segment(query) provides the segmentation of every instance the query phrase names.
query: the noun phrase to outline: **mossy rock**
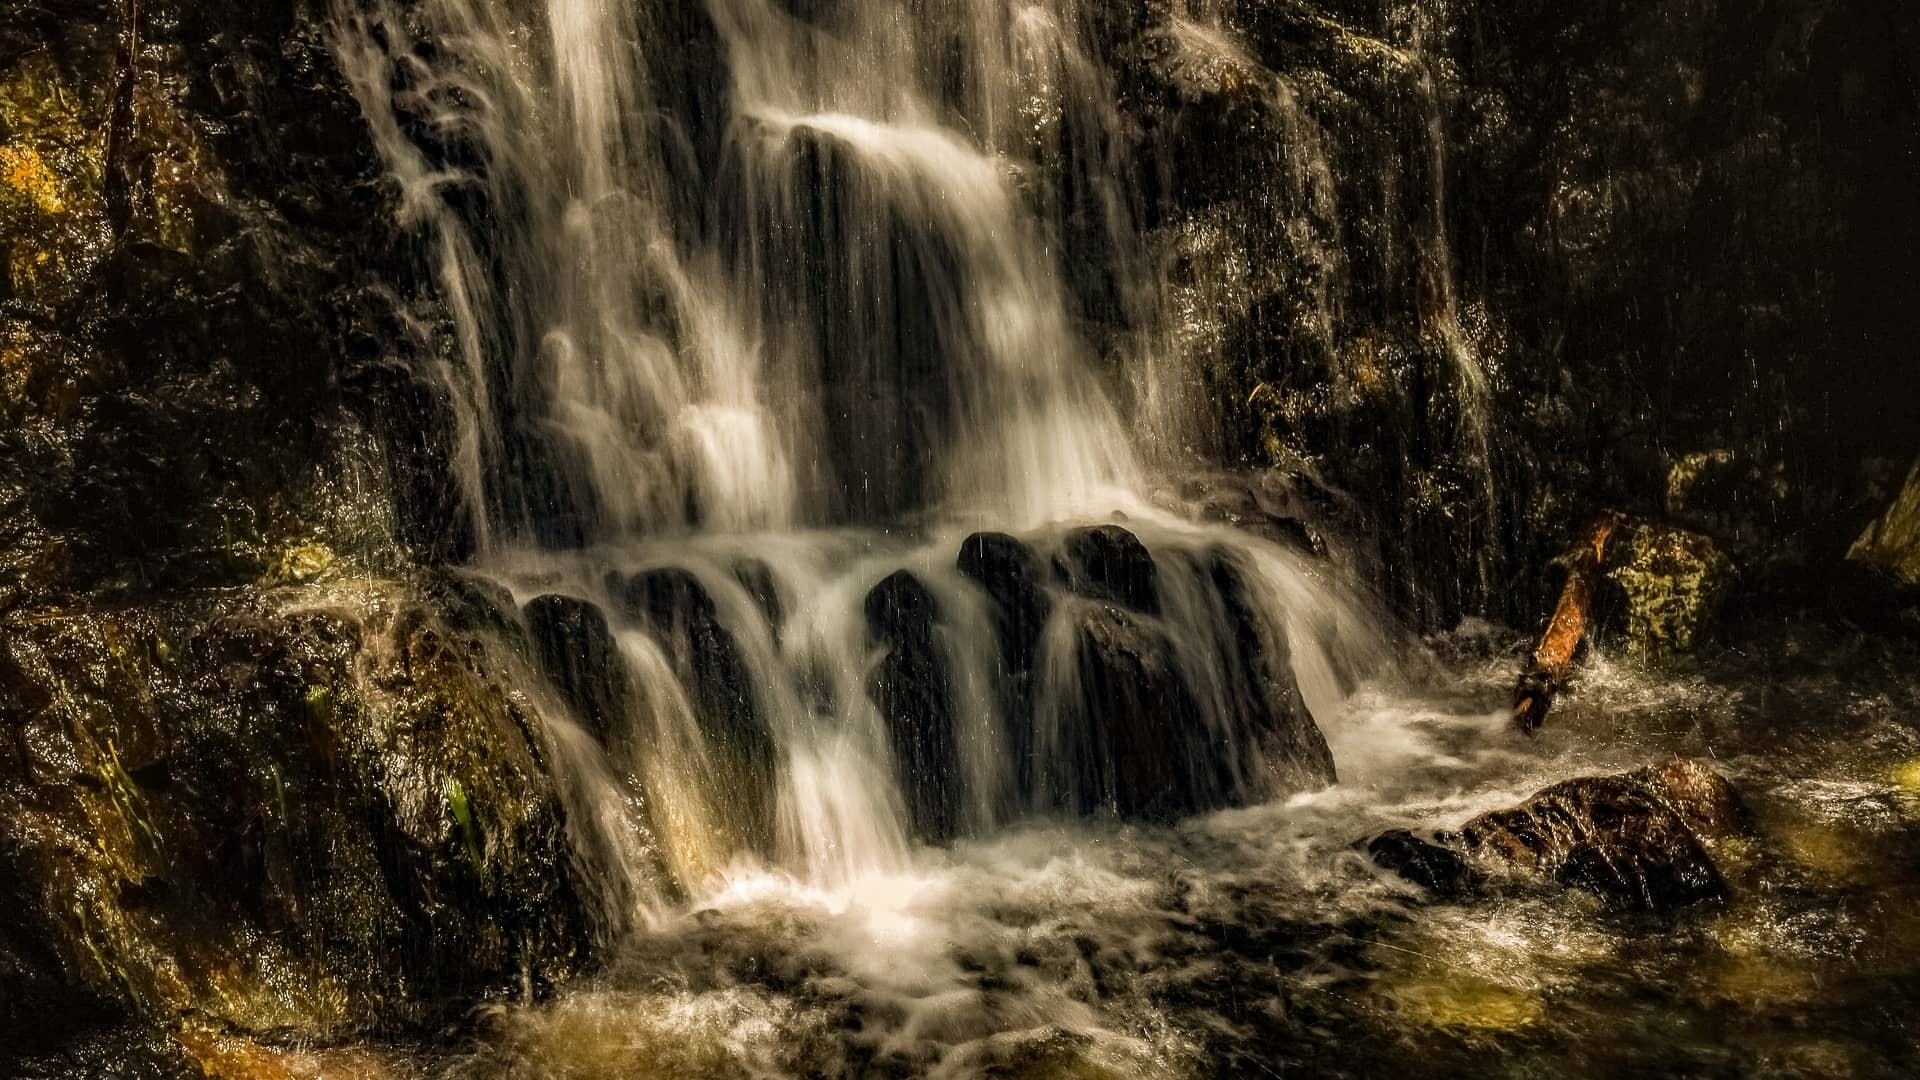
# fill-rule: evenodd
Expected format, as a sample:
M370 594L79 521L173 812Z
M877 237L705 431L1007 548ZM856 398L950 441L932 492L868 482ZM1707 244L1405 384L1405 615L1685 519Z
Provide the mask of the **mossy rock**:
M322 588L191 599L161 608L12 616L0 655L0 707L23 720L0 757L0 897L17 916L0 927L0 1021L54 1042L85 1026L119 1021L168 1026L188 1014L235 1032L329 1038L430 1023L481 996L568 977L583 961L587 937L558 795L542 758L536 720L513 687L520 671L511 651L457 636L406 590L389 584L352 597Z
M1734 581L1734 566L1709 537L1679 529L1656 525L1640 525L1624 536L1608 576L1625 598L1627 651L1641 659L1658 661L1694 651L1711 636L1722 605Z
M1917 461L1908 476L1904 486L1887 511L1864 531L1848 552L1849 559L1878 567L1888 572L1908 586L1920 588L1920 461Z

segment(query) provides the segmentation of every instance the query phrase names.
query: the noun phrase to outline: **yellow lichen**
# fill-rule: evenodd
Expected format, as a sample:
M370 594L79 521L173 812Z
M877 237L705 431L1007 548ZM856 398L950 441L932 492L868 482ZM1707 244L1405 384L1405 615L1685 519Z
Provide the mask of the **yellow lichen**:
M1889 781L1904 792L1920 794L1920 760L1901 763L1889 770Z
M66 208L61 181L34 147L18 144L0 145L0 182L24 196L43 212L49 214L63 213Z

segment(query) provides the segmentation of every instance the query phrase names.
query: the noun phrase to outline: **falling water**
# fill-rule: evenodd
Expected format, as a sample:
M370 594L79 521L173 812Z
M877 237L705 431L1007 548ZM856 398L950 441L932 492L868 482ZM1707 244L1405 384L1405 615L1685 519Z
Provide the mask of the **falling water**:
M1324 786L1334 768L1314 719L1343 700L1355 668L1380 661L1369 618L1306 555L1153 509L1144 461L1168 462L1196 403L1170 407L1153 388L1131 394L1079 332L1070 263L1100 251L1123 307L1157 303L1115 151L1120 121L1076 1L828 4L807 18L772 0L643 5L574 0L515 6L432 0L411 10L383 0L338 9L338 48L401 194L401 211L437 258L454 338L441 373L459 414L456 478L482 546L473 570L509 587L539 656L578 719L554 740L608 896L631 898L607 930L656 921L663 896L714 896L770 871L831 893L907 873L916 841L984 836L1021 819L1065 813L1165 817Z

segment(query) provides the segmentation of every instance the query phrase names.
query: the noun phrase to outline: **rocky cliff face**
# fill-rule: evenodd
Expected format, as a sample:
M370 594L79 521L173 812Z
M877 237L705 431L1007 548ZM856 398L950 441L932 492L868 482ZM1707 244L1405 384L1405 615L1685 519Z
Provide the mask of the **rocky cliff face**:
M434 392L410 374L431 335L409 308L414 257L388 226L387 199L357 112L334 67L316 5L54 2L8 3L0 19L0 353L4 363L0 465L0 605L251 580L276 565L285 549L319 541L380 557L409 537L435 549L459 543L425 504L395 516L393 495L416 490L414 465L436 445Z
M1919 394L1908 357L1915 271L1902 253L1920 239L1920 215L1894 194L1918 181L1912 120L1920 92L1908 56L1918 30L1910 16L1816 4L1610 3L1573 10L1545 4L1190 3L1165 4L1115 32L1115 53L1137 123L1158 245L1175 284L1216 317L1175 335L1214 389L1221 456L1315 476L1356 498L1360 532L1379 537L1386 585L1411 615L1444 623L1465 609L1514 616L1535 606L1533 577L1565 532L1602 505L1658 514L1670 474L1705 455L1739 477L1721 497L1740 509L1714 524L1755 563L1760 590L1792 589L1810 567L1830 570L1865 520L1877 473L1908 461Z
M60 1046L95 1027L137 1020L167 1029L188 1016L241 1033L296 1032L323 1038L416 1025L459 1013L474 996L525 993L570 975L583 962L588 931L538 717L517 687L526 681L514 651L458 631L412 593L396 587L338 580L241 596L198 594L144 607L12 620L0 659L0 705L11 725L0 759L0 900L11 914L0 931L0 1011L10 1053Z

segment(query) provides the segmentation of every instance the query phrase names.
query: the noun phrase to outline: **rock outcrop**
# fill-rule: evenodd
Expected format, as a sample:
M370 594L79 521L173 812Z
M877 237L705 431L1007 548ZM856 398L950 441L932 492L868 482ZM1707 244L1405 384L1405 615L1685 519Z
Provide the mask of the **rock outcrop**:
M354 593L299 590L249 598L194 596L164 606L89 613L18 614L7 621L0 656L0 898L10 915L0 927L0 1019L11 1052L62 1045L88 1028L130 1021L165 1027L187 1014L234 1031L328 1039L374 1029L395 1030L460 1013L474 998L562 980L583 966L590 926L576 891L560 802L545 765L538 721L513 687L525 669L511 649L472 645L402 587L383 586Z
M1889 508L1863 532L1848 552L1849 559L1877 567L1889 573L1908 587L1920 588L1920 461L1916 461L1904 485Z
M695 574L680 568L659 568L611 583L627 618L647 630L671 662L678 684L685 688L705 740L711 770L706 789L731 812L727 816L736 826L737 842L762 853L771 852L773 840L773 798L778 751L755 696L751 675L737 639L721 622L714 599Z

